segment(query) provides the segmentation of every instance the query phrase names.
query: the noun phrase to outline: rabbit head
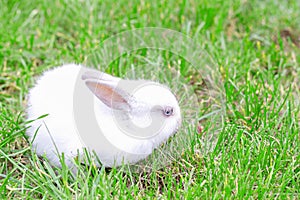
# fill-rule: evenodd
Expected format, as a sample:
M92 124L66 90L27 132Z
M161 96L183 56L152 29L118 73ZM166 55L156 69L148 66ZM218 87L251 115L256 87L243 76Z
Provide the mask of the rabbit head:
M94 75L88 74L81 76L86 85L98 99L103 104L110 108L113 114L115 121L122 133L134 138L152 140L155 148L162 142L176 132L181 123L181 115L179 106L175 96L172 93L167 87L156 82L141 80L124 80L120 79L117 81L103 80L100 75L98 78Z

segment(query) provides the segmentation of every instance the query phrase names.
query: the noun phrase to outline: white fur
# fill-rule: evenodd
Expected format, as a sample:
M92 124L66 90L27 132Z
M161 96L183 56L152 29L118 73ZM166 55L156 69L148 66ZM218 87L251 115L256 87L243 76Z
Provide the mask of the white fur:
M164 116L162 112L157 111L154 116L164 120L164 125L157 134L152 137L140 139L132 137L123 133L120 129L119 121L116 121L115 115L128 109L127 103L120 103L120 110L108 106L99 99L95 94L92 89L87 86L88 81L101 83L115 89L120 82L122 91L129 92L125 91L127 84L139 84L139 81L124 81L116 77L87 68L80 65L68 64L45 72L38 80L36 84L30 91L28 97L28 120L33 120L43 115L48 114L46 117L33 121L27 131L27 134L32 141L33 147L38 155L46 155L53 165L61 166L57 153L64 153L67 165L72 168L72 159L85 148L95 152L103 165L110 167L119 165L123 162L128 163L134 163L147 157L156 148L162 143L166 141L178 128L181 120L180 111L177 100L169 89L157 83L144 80L145 86L132 93L132 96L127 99L130 106L129 114L116 120L124 120L124 125L129 132L134 125L142 127L146 127L152 122L149 114L152 107L159 104L162 107L171 106L174 110L174 114L168 117ZM93 102L93 116L78 116L79 111L84 111ZM80 106L76 102L76 98L82 99ZM93 122L92 118L96 118L96 124L92 124Z

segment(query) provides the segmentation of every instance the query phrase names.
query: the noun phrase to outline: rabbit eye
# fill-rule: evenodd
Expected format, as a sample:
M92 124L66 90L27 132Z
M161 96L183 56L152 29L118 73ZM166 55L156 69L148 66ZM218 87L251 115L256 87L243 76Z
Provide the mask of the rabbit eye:
M173 108L168 106L164 108L164 115L167 116L171 116L173 113Z

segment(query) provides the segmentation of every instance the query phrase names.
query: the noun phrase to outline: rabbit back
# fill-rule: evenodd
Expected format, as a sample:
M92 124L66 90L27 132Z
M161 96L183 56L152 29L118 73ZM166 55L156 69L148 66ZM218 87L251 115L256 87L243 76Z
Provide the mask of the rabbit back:
M28 119L33 121L27 131L27 134L32 141L32 144L37 154L40 155L47 154L47 158L55 165L60 166L60 162L57 153L64 153L65 157L71 158L75 157L82 148L81 142L76 133L76 126L74 126L73 113L73 98L74 86L78 77L78 74L81 68L79 66L71 64L52 70L47 71L38 79L36 84L30 91L28 97L28 107L27 111ZM42 116L44 117L37 119Z

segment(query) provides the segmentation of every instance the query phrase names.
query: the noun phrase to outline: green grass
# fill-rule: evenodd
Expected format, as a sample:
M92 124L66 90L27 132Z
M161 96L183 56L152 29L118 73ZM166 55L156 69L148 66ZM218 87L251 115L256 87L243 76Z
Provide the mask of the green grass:
M260 0L248 1L194 1L176 0L151 2L143 1L83 1L53 0L22 1L0 0L0 171L0 198L7 199L25 198L30 199L40 198L49 199L104 199L145 198L168 199L172 198L221 199L227 198L250 199L299 199L300 185L300 27L299 1ZM162 27L179 31L191 37L212 56L222 76L226 99L226 114L216 147L209 153L201 154L201 141L204 136L184 125L182 129L192 136L187 147L180 157L164 168L153 172L136 173L127 169L97 170L92 167L83 166L74 180L65 166L61 169L53 169L45 159L40 159L30 151L29 144L25 136L26 120L25 114L26 96L36 77L44 70L68 62L84 63L91 52L95 51L101 42L119 32L141 27ZM130 74L131 67L152 65L161 66L171 66L182 74L184 80L193 85L196 93L202 89L201 77L193 67L181 57L164 51L141 50L123 56L111 63L106 71L118 75ZM156 77L167 83L173 79L171 75L161 76ZM213 126L207 121L201 121L204 131ZM205 114L205 106L200 104L200 113ZM140 76L144 74L142 66L136 74ZM183 99L183 106L187 105L189 100Z

